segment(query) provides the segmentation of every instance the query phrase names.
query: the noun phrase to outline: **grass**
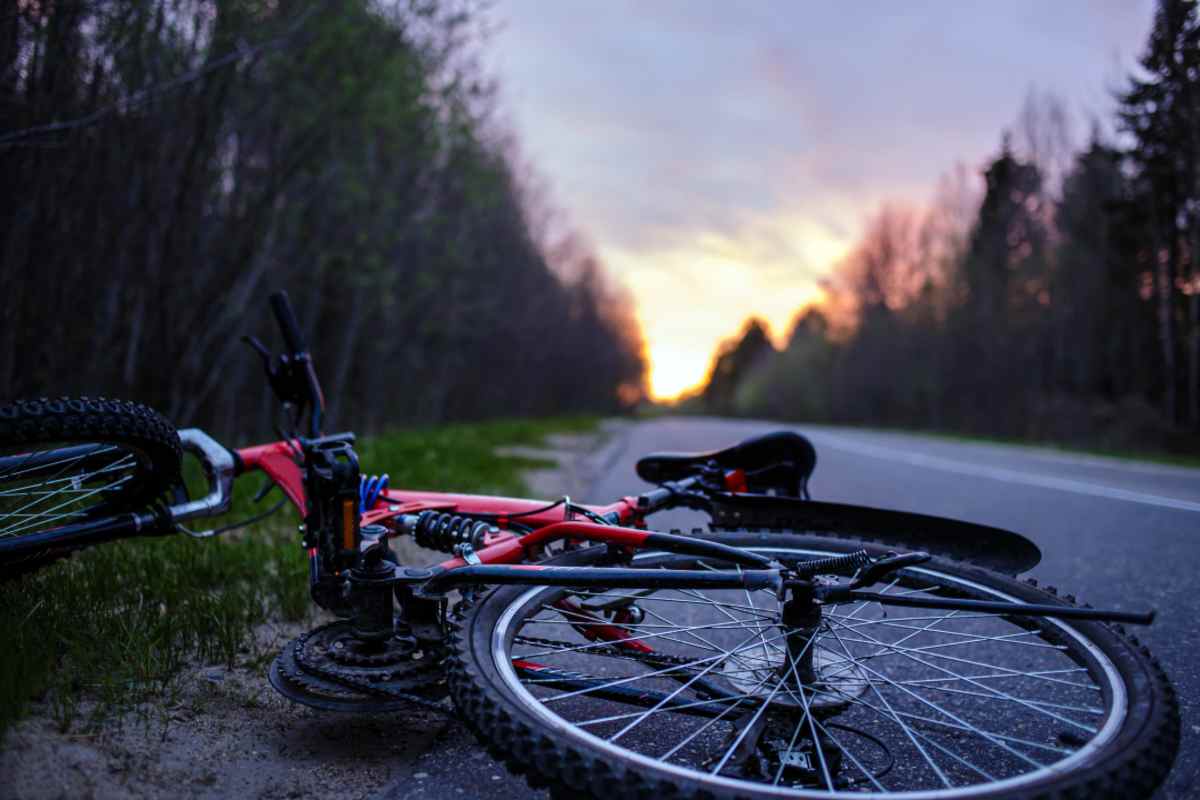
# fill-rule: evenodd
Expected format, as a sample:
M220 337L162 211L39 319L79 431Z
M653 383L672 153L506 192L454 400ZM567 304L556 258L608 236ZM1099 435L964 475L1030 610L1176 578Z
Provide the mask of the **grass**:
M171 697L175 678L186 664L265 664L273 654L258 652L251 637L255 627L268 620L302 621L312 612L307 593L307 565L297 537L294 511L289 506L251 530L201 542L180 536L124 541L88 550L35 574L0 587L0 737L39 700L44 701L61 730L93 725L114 711ZM540 445L550 433L584 433L596 427L593 419L570 418L551 420L513 420L402 430L361 440L357 449L365 472L389 473L393 487L520 495L526 491L520 470L549 464L544 461L495 455L498 445ZM249 516L275 499L274 493L256 507L251 500L258 487L252 477L237 484L233 511L223 520L203 521L204 527Z

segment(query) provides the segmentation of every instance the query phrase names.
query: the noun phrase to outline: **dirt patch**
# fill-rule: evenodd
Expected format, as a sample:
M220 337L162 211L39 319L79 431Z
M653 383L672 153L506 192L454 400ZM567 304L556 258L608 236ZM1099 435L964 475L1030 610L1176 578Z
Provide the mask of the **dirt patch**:
M172 684L166 703L140 706L99 724L76 723L65 731L51 718L47 702L9 733L0 762L0 793L11 798L220 797L293 798L323 793L350 798L368 797L388 781L393 771L426 750L448 721L434 713L418 710L402 715L334 716L291 704L275 693L267 683L261 659L233 667L199 666L183 671ZM303 631L305 626L267 626L257 632L264 655ZM91 705L85 701L80 709L85 719Z
M164 702L137 707L94 724L86 721L94 706L84 699L77 722L64 726L55 721L53 697L37 702L28 718L8 732L0 752L0 798L19 800L62 798L211 798L240 797L279 800L320 795L341 798L382 798L541 797L491 759L459 721L425 709L378 715L345 715L315 711L286 701L265 680L270 655L312 625L261 625L244 659L233 667L197 665L184 670L173 680ZM567 494L582 500L590 481L608 465L622 446L627 423L606 423L597 435L552 437L548 448L521 453L558 461L557 469L538 470L526 477L534 496L550 498Z

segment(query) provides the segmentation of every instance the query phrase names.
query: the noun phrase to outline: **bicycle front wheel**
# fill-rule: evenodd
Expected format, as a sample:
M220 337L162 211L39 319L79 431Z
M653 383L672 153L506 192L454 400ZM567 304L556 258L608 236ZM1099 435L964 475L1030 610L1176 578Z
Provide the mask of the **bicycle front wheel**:
M83 397L17 401L0 407L0 578L28 571L66 553L55 535L76 525L147 504L179 478L181 451L176 430L158 413L142 405L125 401Z
M707 589L659 590L582 591L555 587L501 587L455 620L450 681L457 704L485 742L533 782L599 797L848 797L900 795L919 798L1146 797L1168 771L1177 747L1179 718L1173 691L1150 655L1111 627L1097 622L897 607L861 602L822 606L819 620L806 628L784 625L781 603L773 593ZM969 598L1016 603L1067 603L1028 584L963 564L936 560L891 574L874 591L932 598ZM787 561L844 554L856 544L797 534L730 533L712 538ZM641 555L634 564L648 570L732 568L713 560L658 553ZM567 556L579 562L600 557L593 550Z

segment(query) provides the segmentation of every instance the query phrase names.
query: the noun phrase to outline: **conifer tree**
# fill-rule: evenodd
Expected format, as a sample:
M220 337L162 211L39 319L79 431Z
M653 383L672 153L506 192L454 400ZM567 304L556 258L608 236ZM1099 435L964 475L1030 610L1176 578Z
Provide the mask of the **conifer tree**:
M1200 159L1200 13L1192 0L1159 0L1147 47L1140 61L1143 74L1132 77L1128 88L1121 96L1120 118L1126 130L1134 136L1135 145L1129 154L1137 173L1137 189L1151 216L1147 243L1152 253L1162 369L1162 403L1168 418L1200 428L1200 267L1196 264L1200 243L1200 175L1197 170ZM1186 345L1180 343L1180 330L1185 331Z

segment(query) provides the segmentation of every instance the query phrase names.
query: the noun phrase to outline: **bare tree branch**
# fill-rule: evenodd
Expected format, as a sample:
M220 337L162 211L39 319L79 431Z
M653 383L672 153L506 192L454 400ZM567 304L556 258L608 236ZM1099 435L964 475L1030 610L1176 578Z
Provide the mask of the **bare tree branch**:
M252 46L240 39L236 49L164 83L140 90L118 101L77 119L44 124L0 134L0 146L34 146L23 139L88 127L115 113L125 113L176 91L230 65L252 59L269 52L286 47L307 21L324 2L314 4L297 16L296 20L279 36Z

